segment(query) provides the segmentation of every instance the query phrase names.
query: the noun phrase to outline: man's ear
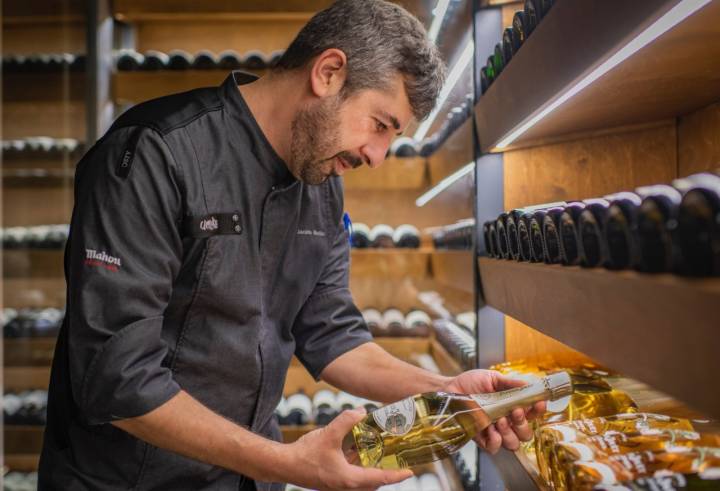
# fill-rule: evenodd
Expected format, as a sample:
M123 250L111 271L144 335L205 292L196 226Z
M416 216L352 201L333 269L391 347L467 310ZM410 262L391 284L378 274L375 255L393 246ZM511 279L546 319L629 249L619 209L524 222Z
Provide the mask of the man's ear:
M347 58L345 54L342 50L332 48L326 50L316 57L312 65L310 75L311 89L314 95L318 97L336 96L344 86L347 75Z

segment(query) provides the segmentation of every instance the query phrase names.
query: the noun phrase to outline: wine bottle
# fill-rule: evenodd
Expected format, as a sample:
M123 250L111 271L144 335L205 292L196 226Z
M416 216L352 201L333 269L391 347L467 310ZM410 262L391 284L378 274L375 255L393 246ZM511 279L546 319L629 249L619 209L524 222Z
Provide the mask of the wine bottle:
M390 248L394 247L393 236L394 232L393 228L385 224L379 224L372 228L369 238L371 243L371 246L375 248Z
M510 255L517 260L530 260L529 229L529 218L534 211L545 210L561 206L565 206L566 202L554 202L543 204L530 206L513 210L508 215L505 225L508 238L508 246ZM524 226L525 230L524 234L527 239L525 246L525 256L529 259L524 259L521 249L521 238L519 234L519 225L525 214L529 214Z
M265 54L260 51L256 50L252 50L245 53L243 60L243 68L250 70L259 70L266 69L268 65L268 60L265 55Z
M371 233L371 229L367 225L363 223L353 223L351 230L351 243L352 247L362 249L367 248L371 246L371 241L370 237Z
M490 222L483 222L483 242L485 253L488 257L494 257L494 253L491 250L491 245L489 235Z
M624 269L632 267L638 262L637 238L637 222L643 194L648 188L642 188L633 193L620 193L612 197L610 206L608 209L603 230L605 255L604 266L610 269Z
M242 67L242 58L240 54L236 51L231 49L220 52L218 56L218 68L225 70L236 70Z
M494 48L494 52L492 57L495 76L496 79L501 73L504 69L506 65L509 60L505 60L502 44L498 43Z
M339 411L351 410L364 405L364 400L361 399L353 395L343 391L342 391L337 394L337 404Z
M720 465L720 449L708 447L700 448L678 447L670 451L661 450L636 452L608 456L586 445L577 443L561 443L560 448L565 453L573 456L569 459L559 461L555 470L557 477L555 481L556 489L592 490L599 485L609 485L621 482L661 474L664 470L682 473L691 473L707 467L715 467Z
M505 228L507 239L509 258L520 261L520 255L518 233L518 229L517 224L523 211L522 209L515 209L508 213L505 223Z
M561 263L565 265L578 265L580 260L579 251L580 238L577 225L580 215L586 206L585 203L575 202L565 207L559 221L559 233L561 252Z
M343 442L343 447L350 461L366 467L376 467L390 469L406 468L445 458L461 449L477 433L518 407L526 407L538 401L547 400L569 399L573 389L567 373L561 372L544 378L540 382L523 387L495 393L468 395L435 392L418 395L381 408L368 415L352 429Z
M373 308L363 309L362 314L364 320L370 331L373 336L380 336L388 334L384 331L383 322L383 317L381 313L376 309Z
M333 391L325 389L324 390L320 390L314 394L312 401L314 409L314 415L315 423L319 425L327 425L340 413L336 395Z
M523 11L519 11L514 14L512 26L515 40L518 46L516 50L527 40L528 32L528 21Z
M191 68L193 64L194 58L191 54L186 51L179 49L175 49L168 52L169 60L167 64L167 68L171 70L187 70Z
M306 425L310 423L313 414L312 407L312 401L304 392L299 392L289 396L286 400L286 409L287 413L286 420L286 424L293 425Z
M420 248L420 234L417 228L409 224L403 224L396 228L393 235L393 240L395 247L402 248Z
M682 196L680 192L673 187L665 185L657 185L637 189L638 193L644 196L638 213L636 231L636 269L645 272L670 272L673 268L675 253L673 245L672 236L677 225L677 219Z
M383 330L388 334L392 336L397 336L402 335L405 328L405 316L399 309L391 308L384 312L382 320Z
M417 142L413 138L409 137L400 137L395 139L391 145L390 150L391 155L401 158L409 158L416 157L418 153Z
M547 210L539 210L532 213L529 222L529 227L531 259L532 262L548 262L547 258L547 254L545 250L543 224L548 212ZM561 210L561 208L554 208L557 210Z
M516 44L514 36L514 30L510 27L503 30L503 38L502 47L504 55L505 60L510 60L516 53L519 48L519 44Z
M219 63L219 59L212 51L208 50L200 50L195 56L192 64L192 68L198 70L210 70L218 68Z
M493 80L489 76L487 67L483 66L480 70L481 94L485 94L489 88ZM421 150L420 153L421 156L427 156L431 153Z
M586 206L580 213L579 218L576 222L576 227L578 232L579 242L578 252L579 258L579 263L584 267L596 267L600 265L604 262L606 254L603 243L603 231L604 223L610 203L607 199L590 199L584 201Z
M673 185L684 193L679 210L677 227L674 236L674 242L679 253L678 260L675 268L678 273L691 276L703 276L720 275L720 174L710 173L701 173L674 181Z
M405 335L424 337L429 335L432 322L431 318L426 312L419 310L413 310L406 315L404 323L405 327Z
M616 485L605 485L601 484L594 488L598 491L689 491L701 490L707 491L720 489L720 468L716 467L709 467L696 472L687 474L683 474L675 472L659 473L655 476L651 477L640 478L632 481L626 481Z
M144 60L140 68L141 70L148 71L155 71L164 70L168 68L169 60L169 56L162 52L155 50L148 50L144 55Z
M508 237L506 227L506 221L508 217L508 213L502 213L496 221L497 246L497 250L501 258L506 259L510 259L510 253L508 245Z
M531 35L539 23L542 17L542 14L540 6L540 0L526 0L524 6L524 14L526 21L527 36Z
M526 212L521 215L517 224L517 232L520 260L527 261L536 262L533 255L531 243L530 222L532 216L532 212Z
M140 70L146 58L141 54L133 50L127 50L123 49L118 52L116 59L116 67L118 71L135 71Z
M492 85L497 77L498 74L495 71L494 60L494 56L489 56L486 62L485 69L488 79L489 85Z
M501 256L497 249L497 237L496 230L495 221L490 221L488 227L488 240L486 243L486 248L489 253L490 257L499 259Z
M541 18L543 18L547 15L554 3L554 0L540 0L539 3L541 14Z

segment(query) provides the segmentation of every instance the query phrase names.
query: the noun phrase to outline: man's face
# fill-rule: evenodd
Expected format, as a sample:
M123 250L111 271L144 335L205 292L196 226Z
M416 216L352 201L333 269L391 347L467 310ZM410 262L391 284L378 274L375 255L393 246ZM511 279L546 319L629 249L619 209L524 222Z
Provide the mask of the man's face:
M357 168L364 164L374 168L382 163L394 137L402 133L412 118L412 111L406 95L402 78L398 75L387 90L361 90L343 100L339 95L320 99L311 106L299 111L292 124L291 160L288 164L294 176L306 184L319 185L332 176L340 176L347 170Z

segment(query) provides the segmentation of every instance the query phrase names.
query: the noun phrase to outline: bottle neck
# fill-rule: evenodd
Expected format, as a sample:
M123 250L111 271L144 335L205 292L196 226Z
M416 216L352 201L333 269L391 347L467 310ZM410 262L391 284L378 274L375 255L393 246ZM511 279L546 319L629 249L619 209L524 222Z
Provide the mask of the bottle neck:
M493 422L502 417L507 415L515 408L532 406L534 403L547 400L554 401L572 394L572 385L569 381L569 376L566 383L554 384L555 380L549 380L555 376L550 376L550 378L546 377L524 386L500 392L480 394L473 395L472 397L482 408L487 415Z

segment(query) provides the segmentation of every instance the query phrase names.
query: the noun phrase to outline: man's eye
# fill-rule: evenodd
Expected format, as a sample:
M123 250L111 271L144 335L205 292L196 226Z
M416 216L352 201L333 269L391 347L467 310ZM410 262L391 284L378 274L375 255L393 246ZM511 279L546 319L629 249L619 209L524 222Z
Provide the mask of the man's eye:
M377 119L376 121L376 128L378 132L383 132L387 130L388 128L389 127Z

